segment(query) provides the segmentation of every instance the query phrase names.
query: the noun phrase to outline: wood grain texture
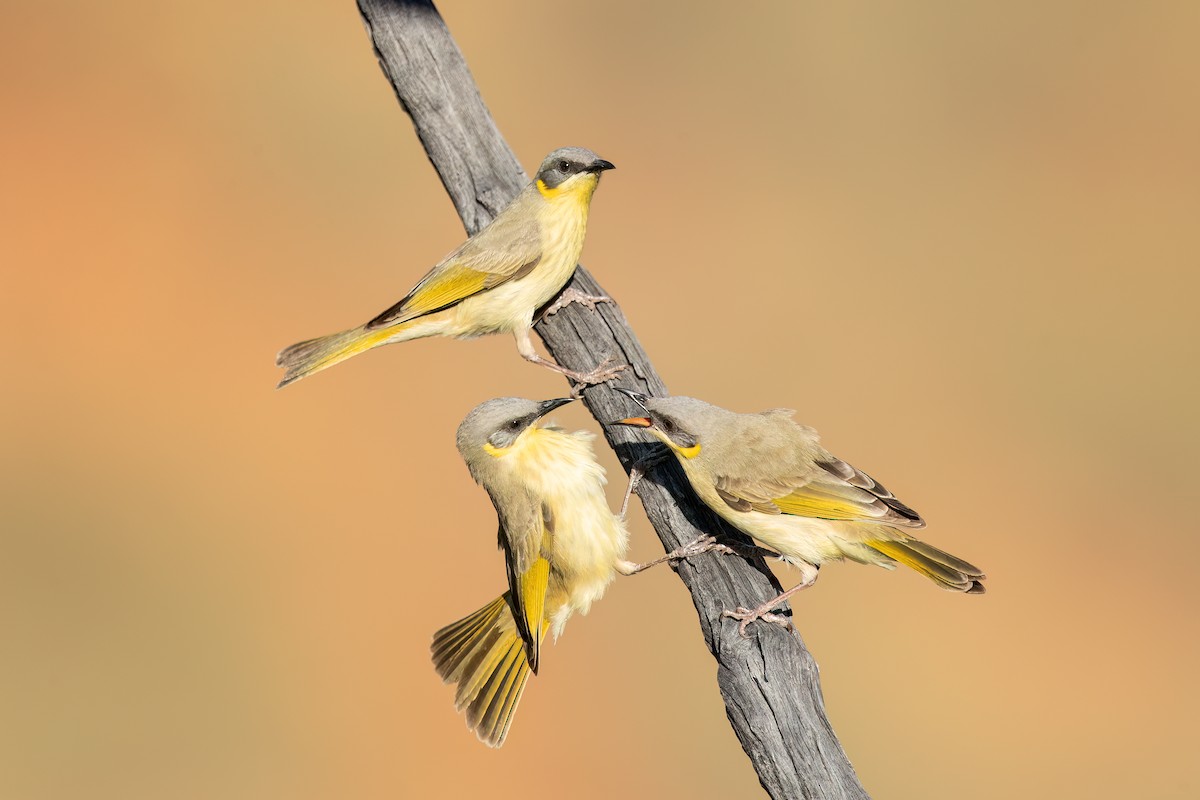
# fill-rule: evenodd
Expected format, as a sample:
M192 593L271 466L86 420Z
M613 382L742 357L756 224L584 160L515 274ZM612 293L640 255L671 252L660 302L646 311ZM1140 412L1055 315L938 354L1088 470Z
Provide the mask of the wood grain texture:
M756 604L781 590L762 559L707 554L677 565L676 571L693 598L703 636L718 665L717 679L730 722L767 792L774 798L867 798L825 714L816 665L800 638L773 624L752 624L749 639L738 636L736 622L720 617L723 609ZM462 55L433 4L425 0L357 0L380 63L468 231L473 234L494 217L529 180L487 110ZM616 303L599 305L593 310L573 303L535 327L556 362L576 370L589 370L610 354L632 366L616 383L651 394L664 395L667 390ZM694 495L673 458L643 480L638 492L648 518L668 551L708 532L748 541L713 515ZM632 414L628 399L605 385L587 388L583 399L626 469L652 449L643 433L603 424ZM605 293L581 265L570 284L591 295Z

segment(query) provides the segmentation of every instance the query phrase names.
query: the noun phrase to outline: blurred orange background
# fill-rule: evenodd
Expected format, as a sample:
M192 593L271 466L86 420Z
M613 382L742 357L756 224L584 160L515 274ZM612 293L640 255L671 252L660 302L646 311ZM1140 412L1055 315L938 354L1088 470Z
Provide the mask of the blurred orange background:
M620 582L547 653L502 751L487 750L468 732L428 661L431 632L496 596L505 581L492 509L454 451L453 429L471 406L494 395L561 396L565 383L519 359L511 338L415 342L369 354L278 394L273 356L282 345L357 323L388 306L463 235L453 209L378 68L353 2L67 3L0 6L0 250L4 352L0 581L0 797L15 798L758 797L762 791L726 720L686 591L666 569ZM743 411L792 406L834 452L877 476L929 519L928 540L986 568L990 592L982 599L942 593L915 574L835 565L797 602L797 623L821 667L829 715L865 785L877 798L1196 797L1197 561L1200 240L1200 5L1183 3L827 4L446 2L441 7L502 130L528 170L553 146L584 144L618 164L596 196L585 262L619 301L672 389ZM632 557L662 552L634 502ZM596 429L577 405L556 415L566 425Z

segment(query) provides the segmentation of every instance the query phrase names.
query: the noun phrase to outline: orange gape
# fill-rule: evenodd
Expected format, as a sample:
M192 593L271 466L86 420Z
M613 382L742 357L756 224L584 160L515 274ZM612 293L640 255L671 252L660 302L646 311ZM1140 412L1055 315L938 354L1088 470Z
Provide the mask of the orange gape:
M652 398L619 388L642 407L647 416L626 418L618 423L647 431L675 454L697 496L721 518L800 569L803 577L796 587L753 608L740 608L725 613L739 621L741 633L756 619L787 623L787 619L773 613L790 595L814 583L822 563L846 559L890 568L900 563L922 573L944 589L982 595L984 573L972 564L925 543L911 533L926 526L920 516L874 479L823 449L814 429L793 422L791 410L775 409L755 414L738 414L691 397ZM720 545L696 542L680 550L690 556Z

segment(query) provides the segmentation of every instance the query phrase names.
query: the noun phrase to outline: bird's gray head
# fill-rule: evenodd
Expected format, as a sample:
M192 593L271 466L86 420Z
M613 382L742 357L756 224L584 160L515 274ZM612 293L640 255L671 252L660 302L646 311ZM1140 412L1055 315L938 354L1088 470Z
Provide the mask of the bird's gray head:
M556 190L569 181L579 182L585 181L594 185L602 171L614 169L614 165L586 148L572 147L564 147L551 152L543 161L536 175L536 181L549 190Z
M680 396L660 398L649 397L641 393L617 388L640 406L645 414L620 420L615 423L645 429L681 456L692 458L699 454L706 437L710 439L723 419L733 416L732 412L694 398Z
M558 407L570 402L575 398L560 398L543 401L537 401L510 397L489 400L474 408L459 425L456 437L457 447L468 462L482 453L493 455L511 446L519 436L542 417Z

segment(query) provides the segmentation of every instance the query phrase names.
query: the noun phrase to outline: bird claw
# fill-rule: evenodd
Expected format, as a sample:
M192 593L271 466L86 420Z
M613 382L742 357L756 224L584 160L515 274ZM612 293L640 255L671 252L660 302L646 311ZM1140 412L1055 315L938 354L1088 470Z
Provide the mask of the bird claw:
M795 629L790 618L773 612L771 606L762 606L752 609L739 606L735 611L725 610L721 613L722 618L731 618L739 621L738 630L740 637L749 638L746 629L749 624L757 620L780 625L790 632L794 633Z
M615 357L609 356L595 368L587 373L577 372L565 373L575 382L571 391L572 396L578 399L582 396L582 391L588 386L600 384L613 379L629 368L629 364L617 364Z
M717 542L716 536L708 535L702 535L693 541L673 551L671 555L672 560L686 559L692 556L712 552L724 554L736 554L735 550L728 546Z
M627 562L623 570L624 575L634 575L658 564L683 560L709 552L718 552L724 554L736 554L736 550L717 542L716 537L709 535L702 535L689 543L681 546L655 560L641 564L635 564ZM622 518L626 507L622 506Z
M573 287L569 287L562 291L556 300L546 308L542 314L543 318L551 316L571 303L578 303L594 310L597 303L613 303L612 298L604 295L593 295L587 294Z

